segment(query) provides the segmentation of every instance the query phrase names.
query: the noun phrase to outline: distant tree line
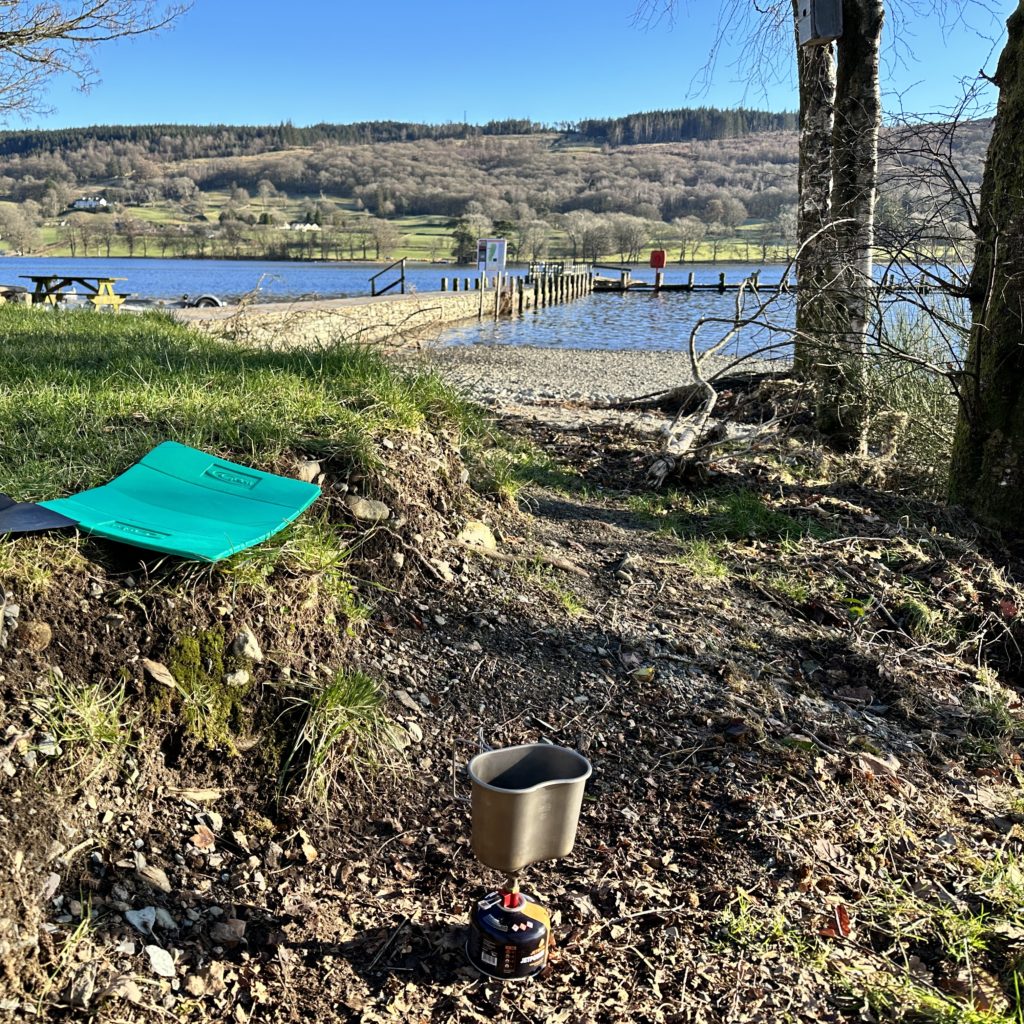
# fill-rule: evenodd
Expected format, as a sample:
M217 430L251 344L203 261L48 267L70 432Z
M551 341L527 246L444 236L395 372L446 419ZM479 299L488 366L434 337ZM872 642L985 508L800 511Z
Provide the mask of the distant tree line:
M797 115L741 108L733 110L705 107L630 114L620 118L564 122L555 127L524 119L493 120L481 125L462 123L429 124L393 121L380 121L298 127L289 122L269 126L191 125L116 125L44 130L0 131L0 156L60 153L96 145L130 144L171 159L251 155L291 147L307 147L331 143L346 145L539 134L557 131L566 138L620 145L734 138L771 131L795 130Z
M620 118L590 119L579 122L574 133L582 138L614 146L675 142L695 140L703 141L729 139L770 132L793 131L798 128L798 114L794 112L772 112L745 108L725 109L710 107L701 107L633 113Z

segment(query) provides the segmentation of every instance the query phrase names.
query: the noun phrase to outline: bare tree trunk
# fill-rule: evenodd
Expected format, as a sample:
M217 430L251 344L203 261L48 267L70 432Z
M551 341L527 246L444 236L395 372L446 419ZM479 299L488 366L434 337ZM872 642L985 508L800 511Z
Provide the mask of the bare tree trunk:
M864 448L866 422L864 373L871 305L875 208L881 104L879 84L879 54L884 10L882 0L843 0L843 33L838 46L835 111L831 151L832 182L831 215L835 245L834 283L829 287L835 314L831 374L818 409L818 428L841 447Z
M995 77L1000 94L982 185L976 253L970 283L972 322L950 473L950 499L967 507L979 518L1011 532L1023 532L1021 513L1024 503L1024 313L1024 143L1020 127L1024 120L1024 0L1007 21L1008 37Z
M794 345L794 367L802 377L813 376L819 349L816 340L825 341L831 329L827 306L827 292L832 260L828 252L832 239L826 229L830 218L832 182L831 151L833 133L836 72L833 44L802 48L797 41L797 57L800 105L799 194L797 233L798 250L797 273L799 288L797 294L796 324L800 339ZM794 25L797 19L799 0L793 0Z

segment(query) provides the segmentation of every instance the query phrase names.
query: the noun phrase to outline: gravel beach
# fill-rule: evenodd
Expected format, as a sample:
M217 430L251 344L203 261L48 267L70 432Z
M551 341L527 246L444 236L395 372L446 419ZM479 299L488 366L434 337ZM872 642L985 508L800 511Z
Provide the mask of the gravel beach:
M525 346L497 345L432 347L423 350L421 358L452 380L463 385L479 402L495 405L542 405L567 402L600 406L605 403L665 390L693 380L688 353L661 351L556 349ZM742 365L746 370L761 370L782 364L763 360L750 360Z

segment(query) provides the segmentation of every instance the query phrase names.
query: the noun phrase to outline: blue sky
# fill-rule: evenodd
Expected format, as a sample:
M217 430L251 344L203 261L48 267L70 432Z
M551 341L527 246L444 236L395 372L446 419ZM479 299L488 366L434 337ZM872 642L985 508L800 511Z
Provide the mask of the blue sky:
M791 55L784 50L783 77L764 88L750 84L737 62L749 51L726 39L710 85L702 88L698 74L717 35L717 0L690 0L671 26L664 21L649 28L634 23L635 0L518 0L511 4L395 0L356 4L346 0L298 0L290 4L260 0L195 0L194 8L168 32L100 47L94 55L102 81L84 96L65 80L55 80L46 98L55 111L8 127L52 127L120 123L308 123L387 119L433 122L518 117L550 122L690 105L796 107ZM912 17L887 32L884 78L888 107L925 112L950 106L962 77L975 75L980 67L992 72L1002 37L1002 22L1017 2L995 0L996 19L976 12L971 25L944 25L935 17Z

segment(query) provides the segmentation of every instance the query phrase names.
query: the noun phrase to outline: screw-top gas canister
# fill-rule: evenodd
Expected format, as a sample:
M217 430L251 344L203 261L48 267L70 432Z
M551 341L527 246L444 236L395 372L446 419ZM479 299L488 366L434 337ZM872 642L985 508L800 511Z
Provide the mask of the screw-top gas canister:
M499 890L489 894L474 906L470 918L470 929L466 947L468 959L482 973L501 980L522 980L539 973L546 965L551 934L549 913L523 893Z

